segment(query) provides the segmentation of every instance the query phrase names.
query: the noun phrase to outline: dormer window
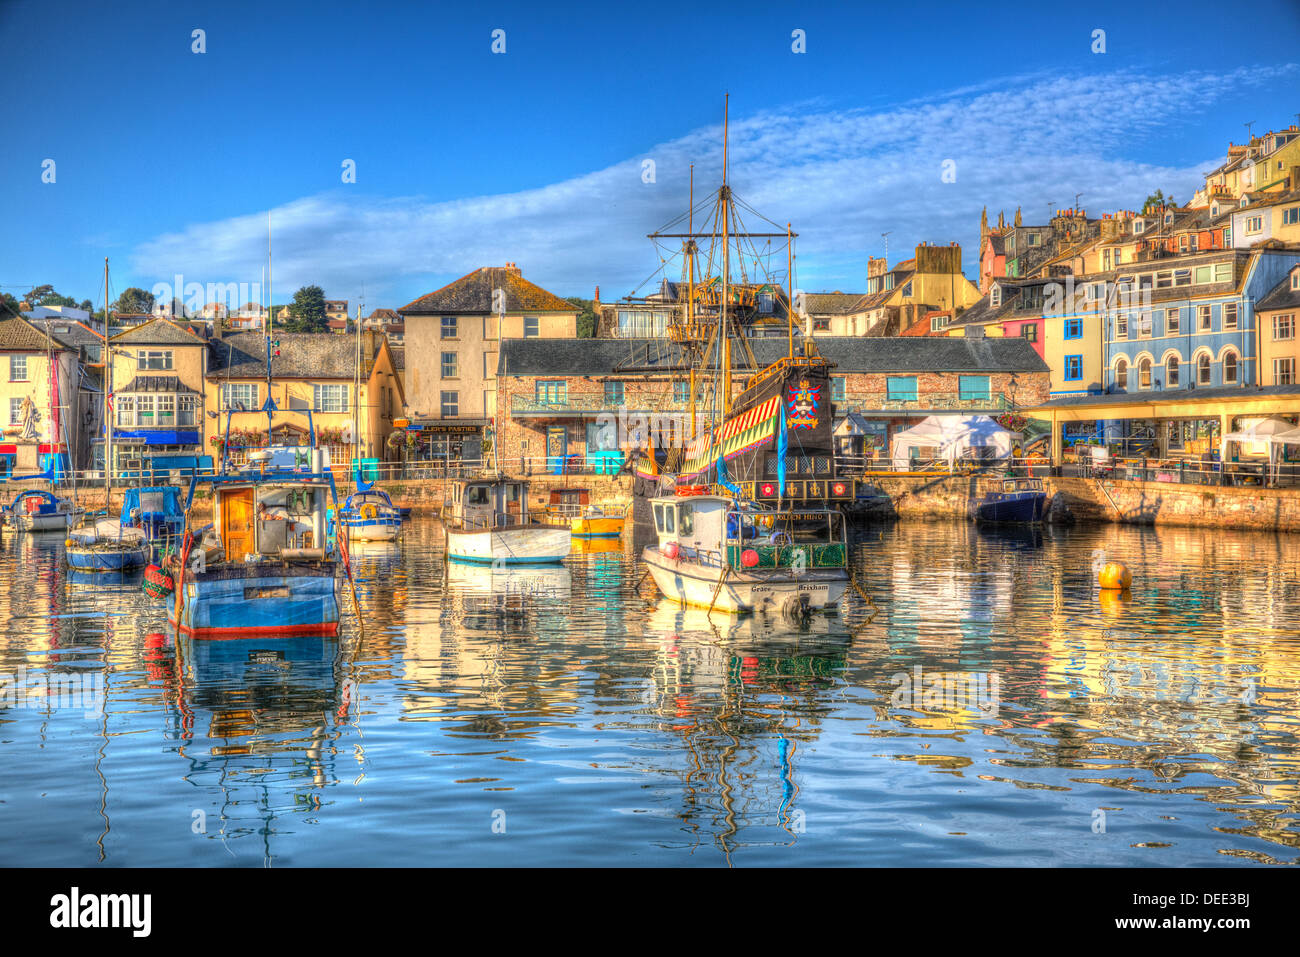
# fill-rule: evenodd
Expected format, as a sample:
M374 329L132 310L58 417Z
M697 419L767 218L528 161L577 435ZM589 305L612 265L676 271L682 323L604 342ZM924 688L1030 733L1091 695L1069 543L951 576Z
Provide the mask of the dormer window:
M1300 266L1292 269L1290 288L1293 290L1300 290Z
M868 294L874 294L880 291L880 277L873 277L867 280L867 290Z
M994 284L990 293L990 302L991 306L998 307L1002 305L1002 291L1000 285Z
M1164 223L1168 225L1168 224L1172 224L1175 215L1171 212L1166 212L1164 219Z
M1144 221L1140 219L1135 219L1133 223L1133 231L1134 235L1143 233L1144 225Z

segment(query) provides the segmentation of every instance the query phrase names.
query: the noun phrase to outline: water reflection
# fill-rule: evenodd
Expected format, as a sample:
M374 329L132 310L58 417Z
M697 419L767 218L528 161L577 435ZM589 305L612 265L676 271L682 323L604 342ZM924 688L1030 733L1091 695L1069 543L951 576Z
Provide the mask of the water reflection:
M65 579L60 537L7 536L0 548L0 674L12 676L0 696L0 861L95 864L541 863L1064 864L1296 863L1300 844L1300 717L1300 539L1234 532L1106 527L1003 532L961 524L899 524L858 529L854 571L879 610L851 597L843 612L794 626L777 618L733 619L680 608L660 599L636 559L643 536L586 543L562 567L498 570L443 563L438 523L417 518L397 544L353 546L357 599L344 592L345 627L340 638L173 642L162 605L142 597L138 582ZM1099 593L1091 570L1098 557L1126 561L1135 575L1131 594Z

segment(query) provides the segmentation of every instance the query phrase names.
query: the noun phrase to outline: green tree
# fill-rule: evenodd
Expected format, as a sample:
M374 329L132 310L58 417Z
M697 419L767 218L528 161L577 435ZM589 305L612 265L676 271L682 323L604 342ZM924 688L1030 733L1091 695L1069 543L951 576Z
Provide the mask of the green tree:
M122 313L134 313L139 314L152 312L156 300L152 293L137 287L130 287L123 291L112 307L115 312Z
M13 318L21 315L19 308L20 302L13 295L6 293L0 293L0 320Z
M289 308L289 317L283 326L286 332L325 332L327 328L326 322L324 293L321 287L314 285L301 287L294 295L293 301Z
M1142 208L1144 212L1167 205L1172 206L1178 206L1173 197L1165 197L1162 191L1158 189L1147 197Z
M577 337L582 338L594 338L599 317L594 309L593 300L576 297L567 297L566 301L574 305L578 309L577 324Z
M76 307L76 301L71 297L59 295L51 284L45 284L36 287L29 291L24 298L31 306L63 306Z

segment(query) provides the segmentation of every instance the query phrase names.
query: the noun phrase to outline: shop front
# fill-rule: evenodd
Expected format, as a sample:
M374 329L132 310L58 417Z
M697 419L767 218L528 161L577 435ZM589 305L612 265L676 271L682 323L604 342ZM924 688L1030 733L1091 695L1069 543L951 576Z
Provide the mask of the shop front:
M442 420L411 420L404 429L405 441L390 442L390 447L405 455L405 461L411 465L436 464L448 468L477 468L482 466L484 459L484 441L488 425L487 419L450 421Z

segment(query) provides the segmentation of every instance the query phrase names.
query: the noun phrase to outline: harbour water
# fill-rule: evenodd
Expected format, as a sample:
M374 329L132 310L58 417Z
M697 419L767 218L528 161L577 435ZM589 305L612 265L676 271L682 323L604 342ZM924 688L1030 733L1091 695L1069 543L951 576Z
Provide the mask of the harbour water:
M1137 865L1268 865L1300 861L1300 537L1212 530L1112 526L991 534L965 524L912 522L861 529L853 554L857 577L877 609L853 596L841 614L801 624L686 612L659 599L636 559L640 540L572 556L563 569L503 573L443 565L438 521L417 516L395 546L354 547L362 628L344 591L345 628L339 640L173 642L162 605L143 597L134 578L116 587L67 581L61 567L62 537L6 537L0 551L0 790L0 864L11 865ZM1135 577L1129 597L1098 592L1092 567L1100 558L1126 561Z

